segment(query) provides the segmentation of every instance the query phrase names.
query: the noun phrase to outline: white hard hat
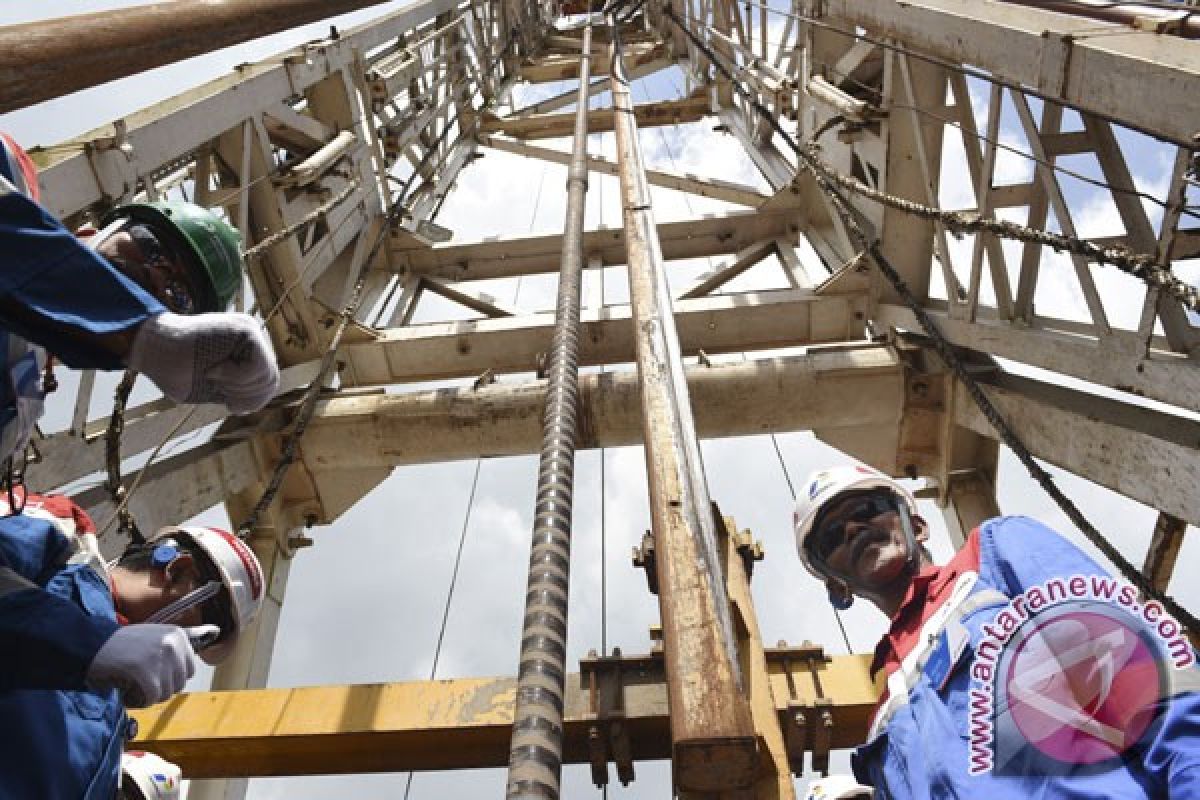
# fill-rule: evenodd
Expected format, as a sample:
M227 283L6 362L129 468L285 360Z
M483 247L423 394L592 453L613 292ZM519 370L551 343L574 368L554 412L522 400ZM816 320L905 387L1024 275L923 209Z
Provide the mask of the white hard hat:
M216 528L190 526L162 528L151 538L151 542L169 538L193 545L203 552L216 570L224 591L221 598L226 611L225 618L215 621L221 628L221 634L213 644L201 650L198 654L208 664L215 665L224 660L232 650L241 632L253 621L261 606L264 593L264 581L261 566L254 552L237 536Z
M846 492L876 489L885 489L892 492L905 502L911 515L917 513L915 500L910 492L895 480L872 468L862 465L844 465L812 473L804 484L793 515L793 524L799 558L810 573L823 580L825 576L812 564L806 543L813 530L816 519L827 504Z
M121 785L122 789L121 796L130 800L180 800L181 771L178 766L152 753L141 751L130 751L122 754L121 759L122 776Z
M871 787L860 784L852 777L845 775L833 775L810 782L805 795L805 800L868 800L874 797L874 791Z

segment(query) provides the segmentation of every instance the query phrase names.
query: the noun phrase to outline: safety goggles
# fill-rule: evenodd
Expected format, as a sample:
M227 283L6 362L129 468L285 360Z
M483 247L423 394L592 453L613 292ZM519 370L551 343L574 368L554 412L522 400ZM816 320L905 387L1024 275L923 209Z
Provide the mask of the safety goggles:
M143 224L136 224L129 227L129 232L144 257L144 264L149 268L160 270L164 276L165 303L173 312L181 314L192 314L196 308L192 292L188 287L184 269L177 254L160 239L151 228Z
M897 510L897 498L889 492L873 492L852 496L836 505L837 515L826 514L816 518L810 543L810 551L815 558L823 563L827 563L832 554L845 542L845 527L849 523L867 524L881 514Z
M182 265L183 261L174 250L148 225L126 219L119 219L107 226L94 237L93 241L98 245L110 237L122 231L129 234L141 255L140 265L146 269L159 271L162 284L161 289L156 286L156 296L173 312L186 315L194 313L196 304L193 291L189 287L186 270ZM127 273L132 271L128 260L120 256L106 255L107 259Z
M215 578L209 578L187 594L162 608L146 619L146 623L173 623L190 610L197 607L201 608L202 623L215 625L223 629L228 623L229 615L228 598L221 581ZM199 641L193 640L193 645L197 652L215 642L219 636ZM164 547L181 554L176 543L168 540ZM173 560L165 563L155 563L164 570L169 569ZM201 557L200 564L205 563Z

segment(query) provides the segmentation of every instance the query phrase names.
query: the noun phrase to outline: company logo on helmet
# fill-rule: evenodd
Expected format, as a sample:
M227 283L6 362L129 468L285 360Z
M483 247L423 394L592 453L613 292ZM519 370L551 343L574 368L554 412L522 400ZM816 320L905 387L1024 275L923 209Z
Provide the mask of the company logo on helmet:
M211 530L224 538L240 559L250 579L252 596L258 598L262 592L263 578L256 558L243 541L239 538L225 531L213 528Z

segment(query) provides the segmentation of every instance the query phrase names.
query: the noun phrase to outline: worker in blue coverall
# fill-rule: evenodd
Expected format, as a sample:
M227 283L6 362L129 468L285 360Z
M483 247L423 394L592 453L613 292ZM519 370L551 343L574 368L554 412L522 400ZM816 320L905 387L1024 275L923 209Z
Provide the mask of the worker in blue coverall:
M261 601L261 573L251 551L228 534L193 528L165 538L152 548L132 551L109 569L96 552L89 519L63 499L29 496L30 514L17 514L26 498L23 488L11 488L12 456L23 451L41 411L51 353L73 368L137 369L177 402L219 402L237 414L259 409L276 393L279 378L274 356L259 323L247 315L223 313L243 279L236 231L208 210L186 203L135 203L113 209L84 244L37 204L37 174L27 155L8 137L0 134L0 462L7 462L10 488L0 524L0 752L0 798L112 798L116 790L121 745L128 728L122 704L146 705L177 693L194 669L192 644L179 623L193 628L206 661L224 656Z
M214 213L189 203L135 203L117 207L101 221L101 228L83 242L38 205L36 175L28 157L10 138L0 135L0 424L0 462L23 451L42 407L46 366L50 353L71 367L113 370L129 367L147 376L169 397L178 402L220 402L236 414L259 410L277 391L279 376L271 346L259 323L249 315L224 312L243 280L237 232Z
M1200 798L1200 696L1195 653L1180 626L1156 603L1140 596L1134 587L1110 576L1056 532L1027 517L1002 517L984 521L947 565L935 567L925 546L929 530L907 488L873 469L856 464L817 472L804 484L793 519L800 560L826 587L835 608L847 608L856 596L870 600L892 623L876 649L872 674L884 673L886 685L865 744L853 754L855 778L875 788L877 798L1035 800L1055 798Z
M66 497L23 496L24 512L0 519L0 687L0 800L112 800L116 796L123 743L135 733L124 709L160 703L182 689L195 670L195 655L213 665L226 657L261 605L265 586L259 561L245 543L225 531L202 527L167 527L109 564L100 557L91 519ZM0 499L0 513L10 510Z

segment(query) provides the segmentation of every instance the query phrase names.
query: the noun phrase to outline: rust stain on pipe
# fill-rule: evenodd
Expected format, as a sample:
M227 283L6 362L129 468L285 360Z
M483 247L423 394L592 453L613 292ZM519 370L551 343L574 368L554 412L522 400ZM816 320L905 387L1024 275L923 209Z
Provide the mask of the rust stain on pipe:
M164 65L316 21L379 4L388 0L177 0L0 28L0 112L7 112Z

